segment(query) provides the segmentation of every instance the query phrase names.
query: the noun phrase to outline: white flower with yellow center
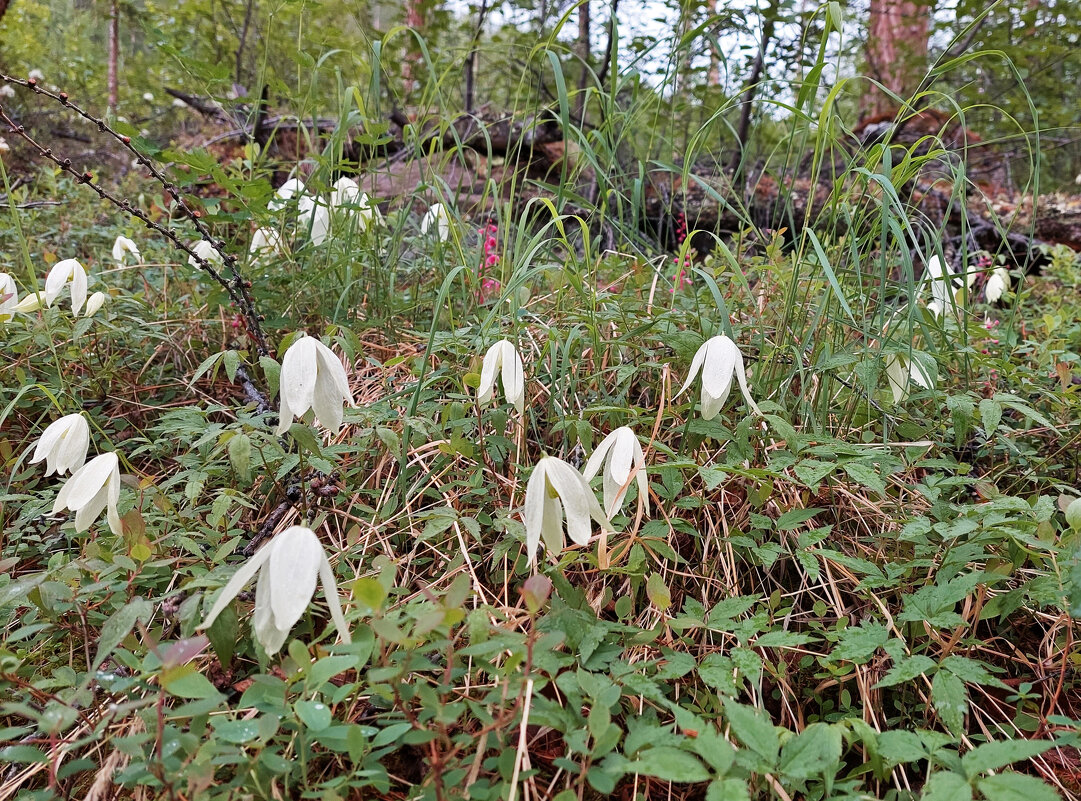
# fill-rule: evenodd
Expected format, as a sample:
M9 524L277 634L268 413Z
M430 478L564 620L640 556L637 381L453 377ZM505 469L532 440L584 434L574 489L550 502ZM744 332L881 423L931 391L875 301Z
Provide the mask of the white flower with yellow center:
M108 452L96 457L73 473L60 490L53 507L52 514L57 514L67 508L75 513L75 531L85 531L98 518L103 510L107 510L108 523L112 532L118 536L122 535L121 521L117 509L120 491L119 459L116 453Z
M708 340L699 348L694 357L685 383L676 395L677 397L687 390L700 371L702 375L701 412L703 419L709 420L716 416L729 395L734 377L738 383L745 402L758 416L762 414L750 394L747 382L743 356L734 341L725 335L719 335Z
M252 633L268 655L275 655L285 642L291 629L304 613L314 595L317 579L321 580L332 620L343 642L351 643L351 636L342 611L338 585L323 546L312 529L300 526L293 526L278 534L237 570L228 583L224 586L207 617L200 625L200 629L207 629L258 572Z
M67 284L71 285L70 295L73 316L78 316L79 312L86 300L88 279L84 267L75 259L65 259L55 264L49 272L46 279L44 296L46 305L51 305L56 299Z
M607 530L612 526L584 477L570 465L556 457L543 457L536 465L527 485L522 518L526 529L526 552L531 563L535 563L539 544L543 540L546 550L553 555L560 553L564 546L563 526L564 512L566 517L566 533L573 542L581 546L587 545L591 534L591 519Z
M602 480L603 486L604 510L610 518L621 509L630 485L632 470L637 484L639 500L648 512L648 486L645 468L645 459L641 444L631 428L624 426L613 431L599 444L588 460L582 475L588 483L603 469Z
M493 396L498 372L502 385L505 398L517 408L519 414L523 414L525 395L524 372L522 360L514 344L507 340L501 340L488 349L483 359L480 383L478 387L478 402L482 405L490 402Z
M30 463L35 464L44 460L46 464L46 477L55 472L59 475L77 470L84 465L90 442L90 433L87 421L81 414L75 413L63 417L55 421L45 429L38 441Z
M294 418L300 419L310 409L314 410L316 422L336 434L343 421L343 401L353 407L354 402L343 364L333 352L318 339L302 334L287 350L282 361L280 376L280 418L277 431L279 435L287 431Z

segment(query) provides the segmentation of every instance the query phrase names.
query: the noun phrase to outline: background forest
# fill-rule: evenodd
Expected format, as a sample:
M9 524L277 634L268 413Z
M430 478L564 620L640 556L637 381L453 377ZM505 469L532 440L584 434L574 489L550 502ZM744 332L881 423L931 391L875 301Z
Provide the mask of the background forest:
M0 687L0 799L780 799L1081 799L1081 647L1081 292L1081 6L1072 0L824 2L460 2L0 0Z

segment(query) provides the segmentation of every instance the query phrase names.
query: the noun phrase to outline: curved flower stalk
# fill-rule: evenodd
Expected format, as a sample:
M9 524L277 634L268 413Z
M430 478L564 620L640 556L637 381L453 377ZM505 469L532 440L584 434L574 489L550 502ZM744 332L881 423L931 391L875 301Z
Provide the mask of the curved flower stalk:
M224 263L221 255L214 247L211 242L204 239L194 243L191 247L195 254L204 261L210 264L220 266ZM197 269L202 268L195 256L189 256L188 261L189 265Z
M757 415L762 416L761 411L750 395L746 377L743 355L733 340L723 334L707 340L697 351L692 361L686 381L675 397L681 395L691 384L701 370L702 374L701 409L702 419L709 420L716 416L728 397L732 386L733 378L737 380L745 402Z
M300 526L292 526L277 535L239 568L222 590L210 612L198 628L207 629L251 579L258 573L253 621L253 634L268 655L275 655L285 642L291 629L300 618L310 603L315 591L317 579L321 580L332 620L343 642L351 643L350 633L343 615L338 585L323 546L312 529Z
M46 464L45 477L55 473L61 475L67 472L73 472L84 466L90 442L90 433L87 421L81 414L75 413L60 418L49 425L38 440L33 456L29 463L35 464L44 460Z
M331 212L342 216L348 220L358 222L364 230L375 224L380 224L384 221L378 208L365 193L361 191L356 181L347 177L342 177L335 183L330 201Z
M440 241L447 241L450 237L452 229L452 221L450 213L444 204L436 203L429 207L420 224L421 232L426 234L433 230Z
M537 550L542 539L547 551L552 554L559 554L564 548L563 519L566 512L566 532L572 541L581 546L587 545L591 534L591 518L603 528L612 530L612 525L598 502L585 478L569 464L556 457L543 457L536 465L527 485L523 514L526 531L526 551L531 564L535 564Z
M280 418L277 432L280 436L288 429L294 418L300 419L309 409L313 409L318 423L336 434L343 421L343 401L351 406L355 405L342 361L319 339L302 334L287 350L283 358L280 376Z
M111 531L118 536L122 535L121 521L117 509L120 490L119 460L115 452L107 452L96 457L73 473L60 490L52 510L54 515L65 509L75 512L75 527L78 532L86 530L99 516L103 510L107 510L107 519Z
M6 273L0 273L0 322L5 322L13 318L19 301L17 286L12 276Z
M84 267L75 259L65 259L55 264L49 272L46 279L44 297L46 305L51 305L56 299L67 284L71 284L71 303L73 315L77 317L86 300L88 279Z
M644 508L648 511L648 488L643 451L637 437L631 428L624 426L612 431L597 447L588 460L582 475L588 483L603 469L602 481L603 485L604 509L610 519L622 508L630 482L632 468L637 485L639 501L644 504Z
M136 264L141 262L141 255L138 247L132 239L122 236L117 236L112 247L112 256L118 265L125 265L129 253L132 258L132 262Z
M907 355L899 353L891 353L886 356L885 370L889 384L892 391L895 403L899 403L906 399L911 393L913 384L926 389L933 389L935 385L934 371L926 365L921 363L914 355Z
M493 397L496 381L498 371L507 403L512 403L521 415L524 411L525 390L523 362L520 355L513 343L505 339L496 343L487 350L483 359L480 383L478 387L478 403L482 405L488 403Z
M995 267L987 281L984 288L984 294L985 300L989 303L995 303L999 301L1004 293L1011 288L1011 276L1009 271L1004 267Z

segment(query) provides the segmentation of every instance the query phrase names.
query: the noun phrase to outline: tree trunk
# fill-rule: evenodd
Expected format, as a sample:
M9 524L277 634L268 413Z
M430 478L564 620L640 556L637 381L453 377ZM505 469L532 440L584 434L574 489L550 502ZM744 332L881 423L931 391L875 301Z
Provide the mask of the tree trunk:
M409 35L406 57L403 62L402 67L403 92L408 95L416 88L417 82L414 66L420 62L422 55L413 37ZM423 32L424 22L422 7L423 0L405 0L405 25L419 33Z
M110 7L108 34L107 110L110 115L115 114L118 103L118 61L119 39L119 11L118 0L111 0Z
M906 100L916 90L925 71L928 51L928 32L933 0L871 0L867 33L866 54L867 70L870 77L878 81L888 90ZM868 87L861 100L861 116L865 118L891 114L897 110L897 102L876 87Z
M576 115L579 121L584 121L586 98L586 89L588 85L590 52L590 0L583 0L578 7L578 37L576 45L576 51L581 63L581 70L578 85L578 90L576 102Z

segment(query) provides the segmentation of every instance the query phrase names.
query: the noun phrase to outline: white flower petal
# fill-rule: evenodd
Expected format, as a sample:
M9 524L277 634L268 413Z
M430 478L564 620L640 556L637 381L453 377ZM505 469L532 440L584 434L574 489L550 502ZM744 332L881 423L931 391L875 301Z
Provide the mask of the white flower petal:
M342 610L339 591L335 576L329 561L324 552L319 567L319 574L327 600L331 617L342 641L347 644L351 643L351 635Z
M501 377L505 396L508 402L514 405L520 414L524 413L525 392L524 387L524 370L521 358L513 344L506 342L501 368Z
M76 262L72 269L71 292L72 314L77 317L86 300L87 294L87 286L88 282L86 273L81 264Z
M482 405L488 403L492 398L497 374L501 367L504 354L503 344L505 339L494 344L487 350L483 359L480 382L478 388L478 403Z
M64 484L67 491L66 504L69 509L77 511L92 501L103 488L107 487L111 481L119 479L118 458L115 452L107 452L96 457L81 468Z
M287 349L283 358L280 376L280 393L283 402L299 420L311 407L314 400L315 387L318 376L318 357L314 338L303 335ZM291 422L283 414L279 427L287 428Z
M598 473L602 467L605 456L618 438L620 429L617 429L605 437L597 446L589 458L583 471L583 476L587 482L592 480Z
M705 359L706 354L709 349L709 341L707 341L697 350L692 360L685 383L683 385L674 397L681 395L691 384L694 380L702 366Z
M704 392L708 393L711 398L727 398L732 383L736 363L740 356L739 350L733 341L726 336L720 335L709 340L706 344L708 348L702 367L702 383Z
M605 527L611 529L611 525L592 491L581 474L565 462L554 457L546 457L546 475L550 484L562 502L566 516L567 533L571 540L580 545L588 543L591 530L590 517Z
M547 492L547 484L545 476L545 460L541 459L536 466L527 484L524 504L523 521L526 531L526 550L530 563L535 563L544 523L545 499Z
M99 291L94 293L87 299L84 317L91 317L97 313L104 304L107 297L104 292Z
M273 549L267 565L267 581L270 592L270 603L275 625L278 629L288 631L299 619L311 601L315 590L320 562L325 557L322 546L314 532L302 526L292 526L274 537L271 543Z

